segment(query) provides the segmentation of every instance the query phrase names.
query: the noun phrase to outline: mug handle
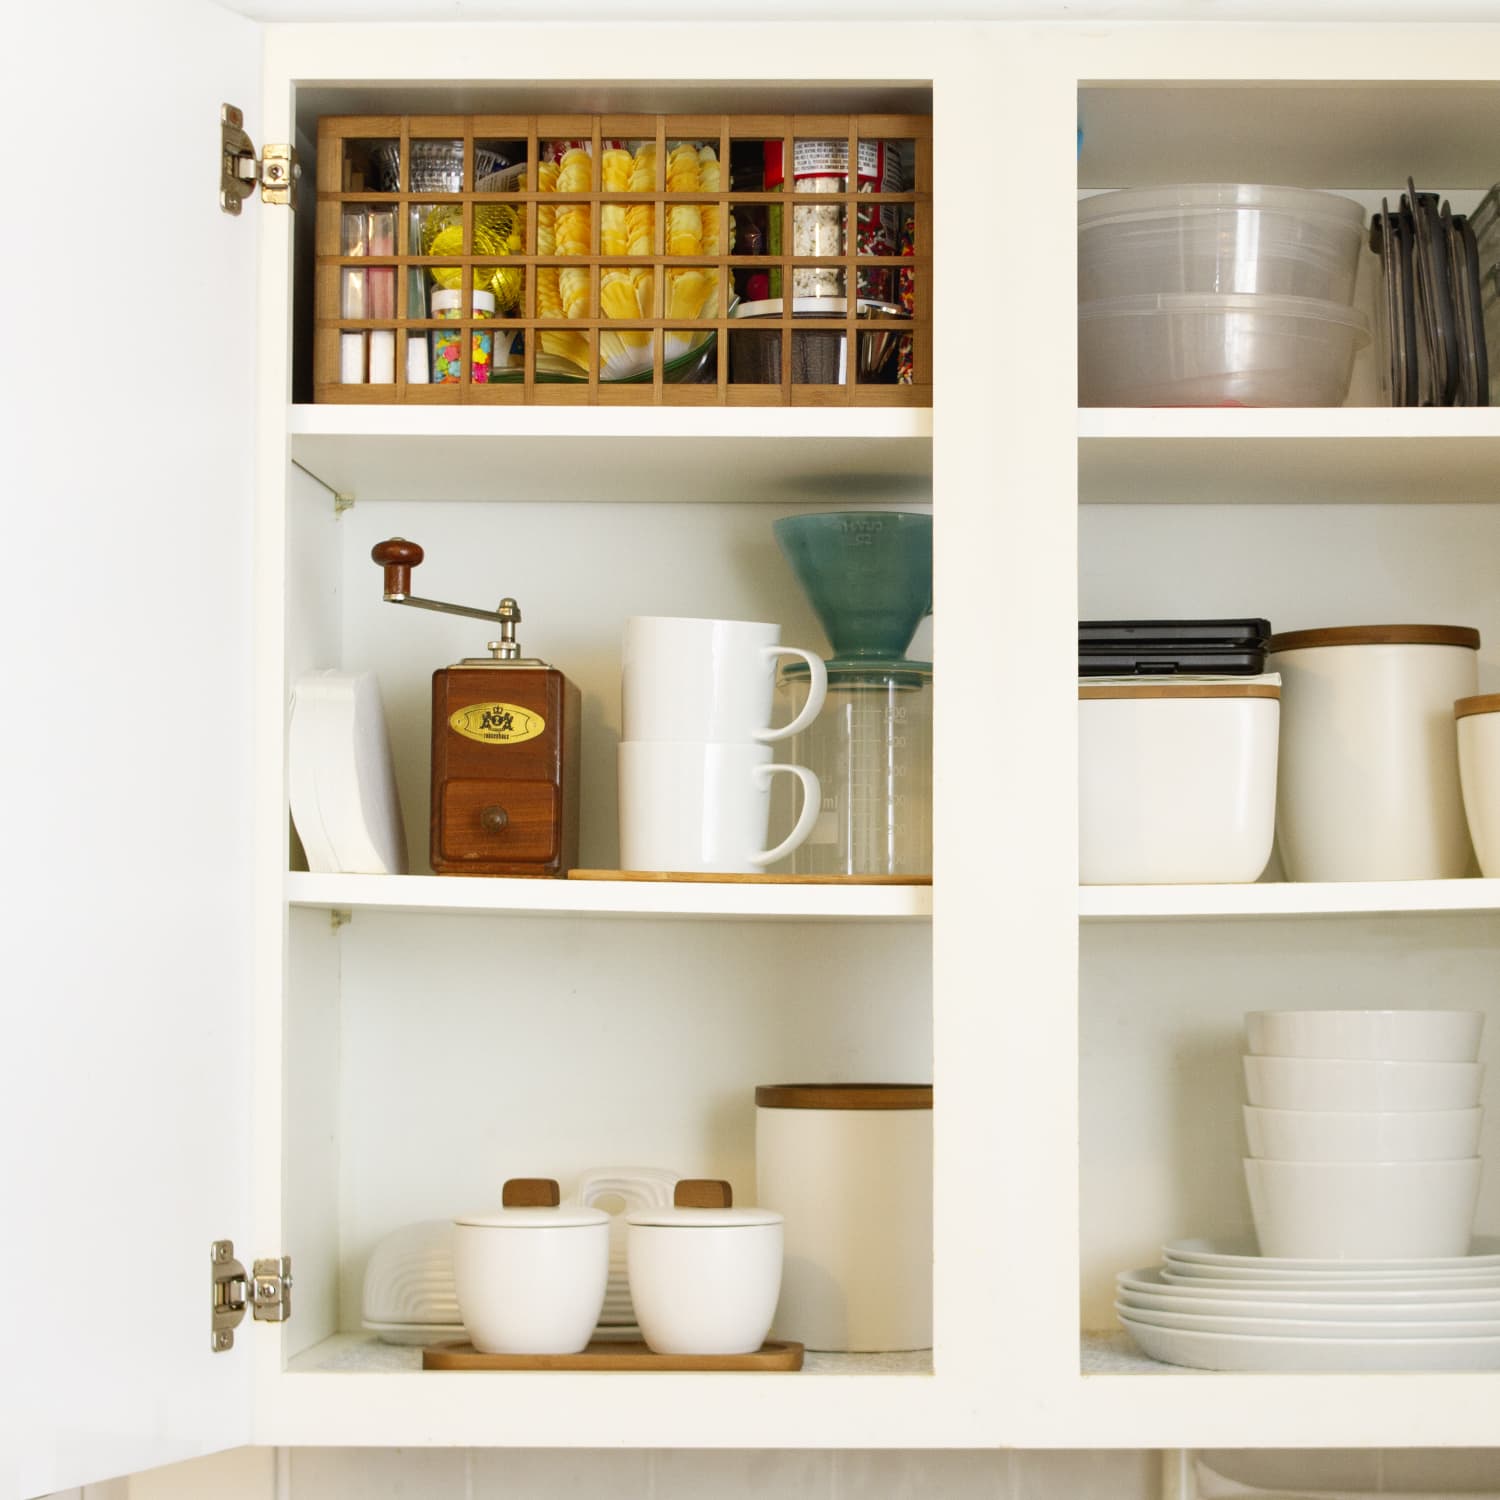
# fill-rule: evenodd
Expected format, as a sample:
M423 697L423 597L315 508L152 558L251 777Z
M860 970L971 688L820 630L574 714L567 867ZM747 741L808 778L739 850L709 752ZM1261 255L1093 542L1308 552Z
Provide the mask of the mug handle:
M825 702L827 687L826 667L821 657L809 651L791 646L774 645L761 648L763 658L772 659L782 656L794 656L802 659L809 667L810 677L808 698L802 709L794 719L783 727L753 731L753 738L759 743L772 743L789 737L806 728L821 710Z
M803 843L808 838L821 811L821 786L815 773L803 766L787 764L768 764L754 767L752 773L758 785L765 786L776 773L791 773L801 781L803 789L803 805L797 822L791 834L775 848L750 855L750 862L760 867L777 862Z

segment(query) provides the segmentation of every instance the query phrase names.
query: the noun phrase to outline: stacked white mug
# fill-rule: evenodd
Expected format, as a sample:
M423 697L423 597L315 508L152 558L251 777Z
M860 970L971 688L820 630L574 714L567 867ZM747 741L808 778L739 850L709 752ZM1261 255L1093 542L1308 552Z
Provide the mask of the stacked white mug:
M1246 1017L1248 1052L1244 1064L1249 1102L1244 1112L1250 1155L1243 1163L1261 1255L1275 1258L1351 1260L1444 1258L1468 1255L1481 1169L1478 1153L1483 1066L1477 1059L1484 1014L1449 1010L1311 1010L1251 1012Z
M785 857L809 836L820 810L821 792L816 775L804 766L773 763L773 743L804 730L824 706L827 673L820 655L781 643L778 623L636 615L625 622L622 664L622 733L618 762L621 869L646 871L753 874ZM773 728L770 724L777 658L796 655L808 664L810 679L807 700L790 724ZM767 850L772 778L778 773L794 776L802 786L801 812L789 837Z

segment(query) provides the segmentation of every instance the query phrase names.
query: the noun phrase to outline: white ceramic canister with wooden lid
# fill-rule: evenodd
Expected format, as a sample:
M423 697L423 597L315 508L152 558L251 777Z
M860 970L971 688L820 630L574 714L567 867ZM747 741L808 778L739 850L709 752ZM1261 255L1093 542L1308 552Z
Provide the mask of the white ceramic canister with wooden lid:
M598 1322L605 1298L609 1268L610 1217L595 1207L561 1206L558 1182L553 1179L511 1179L504 1184L501 1210L467 1215L454 1220L453 1273L459 1311L475 1349L482 1353L571 1354L585 1349Z
M1277 821L1279 845L1287 878L1300 881L1367 881L1463 877L1470 870L1471 852L1460 787L1453 703L1476 690L1479 633L1463 626L1381 625L1295 631L1270 639L1268 667L1282 676L1282 713Z
M1280 686L1273 676L1244 681L1160 679L1079 683L1079 881L1085 884L1146 884L1247 883L1257 881L1270 857L1274 835Z
M1456 724L1459 769L1466 819L1480 870L1485 877L1500 878L1500 693L1465 697L1455 702L1453 711Z
M873 1352L927 1349L932 1345L932 1090L931 1085L873 1084L795 1084L756 1088L757 1201L784 1216L784 1259L781 1294L772 1333L775 1338L799 1341L812 1350Z

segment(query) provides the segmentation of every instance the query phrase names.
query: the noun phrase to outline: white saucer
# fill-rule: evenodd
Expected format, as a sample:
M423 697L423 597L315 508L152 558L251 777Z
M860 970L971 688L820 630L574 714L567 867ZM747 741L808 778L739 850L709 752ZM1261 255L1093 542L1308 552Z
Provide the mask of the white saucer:
M1382 1340L1483 1338L1500 1340L1500 1323L1493 1310L1488 1318L1465 1317L1434 1321L1392 1321L1379 1318L1379 1313L1365 1313L1361 1321L1310 1317L1308 1308L1299 1309L1291 1318L1269 1315L1249 1317L1234 1313L1227 1316L1185 1311L1142 1309L1122 1301L1116 1303L1116 1312L1124 1319L1161 1328L1242 1336L1326 1340Z
M1202 1369L1245 1372L1348 1373L1405 1371L1500 1370L1500 1338L1412 1339L1310 1339L1236 1336L1162 1328L1121 1317L1121 1321L1140 1348L1151 1357L1166 1363Z
M1360 1289L1370 1287L1402 1289L1486 1287L1500 1285L1500 1270L1482 1268L1472 1271L1399 1273L1367 1272L1318 1272L1270 1271L1238 1274L1213 1267L1190 1267L1186 1264L1172 1262L1162 1266L1162 1275L1169 1283L1187 1286L1197 1285L1274 1292L1283 1287Z
M1120 1296L1147 1297L1168 1306L1209 1300L1255 1316L1263 1305L1315 1305L1329 1313L1343 1305L1379 1305L1394 1317L1398 1308L1433 1310L1451 1305L1476 1306L1500 1305L1500 1279L1481 1285L1456 1284L1446 1281L1425 1290L1416 1277L1400 1283L1381 1282L1327 1285L1321 1282L1311 1285L1294 1282L1250 1285L1201 1279L1167 1281L1158 1268L1144 1268L1118 1274L1116 1282Z
M1474 1236L1470 1254L1460 1257L1397 1259L1309 1259L1264 1257L1258 1254L1254 1239L1218 1241L1207 1239L1190 1239L1171 1242L1164 1247L1164 1259L1171 1265L1178 1262L1184 1270L1193 1265L1219 1267L1236 1274L1276 1272L1329 1273L1344 1274L1366 1272L1413 1273L1438 1271L1500 1269L1500 1240L1492 1236Z

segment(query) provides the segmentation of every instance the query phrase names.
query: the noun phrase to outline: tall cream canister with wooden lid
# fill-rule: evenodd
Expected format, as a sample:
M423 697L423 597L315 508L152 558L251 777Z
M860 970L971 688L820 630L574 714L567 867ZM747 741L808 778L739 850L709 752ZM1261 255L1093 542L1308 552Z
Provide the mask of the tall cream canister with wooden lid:
M1283 677L1277 812L1278 841L1287 877L1299 881L1368 881L1463 877L1470 870L1471 852L1460 789L1453 703L1476 691L1479 633L1468 627L1400 624L1305 630L1272 636L1267 667Z
M1460 777L1467 823L1481 872L1487 878L1500 878L1500 693L1465 697L1456 701L1453 710L1456 725Z
M925 1349L932 1345L932 1086L889 1084L792 1084L756 1088L757 1197L760 1205L784 1216L784 1266L773 1337L799 1341L812 1350L873 1352Z

